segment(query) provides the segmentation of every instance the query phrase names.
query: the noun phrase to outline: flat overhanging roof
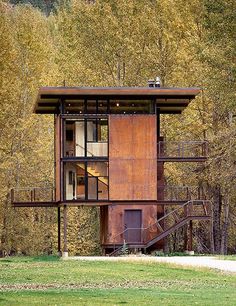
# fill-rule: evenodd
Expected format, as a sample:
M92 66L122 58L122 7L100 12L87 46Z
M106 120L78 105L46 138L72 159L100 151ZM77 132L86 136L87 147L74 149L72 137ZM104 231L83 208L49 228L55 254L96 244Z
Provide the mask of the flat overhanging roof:
M71 101L71 102L82 99L104 99L132 100L135 108L135 100L139 101L142 100L155 100L156 106L159 109L160 113L181 113L195 97L195 96L200 93L200 88L170 88L158 87L154 88L148 87L41 87L39 91L35 106L34 113L50 114L57 113L61 100Z

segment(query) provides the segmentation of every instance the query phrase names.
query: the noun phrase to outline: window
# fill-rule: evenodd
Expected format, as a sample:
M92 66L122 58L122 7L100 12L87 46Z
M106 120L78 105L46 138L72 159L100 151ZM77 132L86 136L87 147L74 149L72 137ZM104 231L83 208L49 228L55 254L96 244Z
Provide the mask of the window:
M76 120L65 120L65 134L64 157L71 157L106 157L108 154L108 119L84 119Z
M115 114L149 114L154 113L154 111L152 105L152 101L150 100L127 100L113 99L115 100L110 100L110 113Z
M84 112L85 105L84 100L65 100L64 107L64 113L67 114L83 114Z
M73 185L74 179L74 172L73 171L69 171L69 182L68 183L69 185Z
M88 199L107 200L108 198L108 163L106 162L88 162L87 165L88 185Z
M73 141L74 139L74 135L73 130L67 129L66 132L66 141Z
M83 163L65 163L64 170L64 187L65 199L68 200L85 199L85 164Z
M155 113L155 109L153 108L153 104L151 99L147 100L139 99L120 99L120 98L108 100L103 99L99 99L93 98L95 99L81 99L75 100L72 99L68 100L68 99L64 101L64 114L79 114L77 115L86 114L109 114L107 113L116 114L151 114Z
M108 154L108 144L107 146L108 138L108 120L106 119L96 119L92 120L87 120L87 156L107 156Z
M108 200L108 162L66 162L64 168L64 194L65 200Z

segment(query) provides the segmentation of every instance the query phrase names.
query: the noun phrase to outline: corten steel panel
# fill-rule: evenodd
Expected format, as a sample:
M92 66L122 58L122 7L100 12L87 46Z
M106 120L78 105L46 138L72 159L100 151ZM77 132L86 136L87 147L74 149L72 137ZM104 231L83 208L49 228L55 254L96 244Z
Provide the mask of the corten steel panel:
M131 200L133 199L133 195L132 168L132 160L122 159L121 160L117 159L110 159L110 156L109 159L109 198L113 200Z
M55 119L55 159L55 178L56 196L56 201L60 201L60 195L61 191L60 182L61 165L60 165L61 147L61 125L60 116L56 116Z
M109 196L110 200L157 200L157 150L156 137L156 115L118 115L110 115L109 118Z
M112 162L113 159L123 160L121 159L131 159L133 158L132 153L132 144L133 140L132 139L133 135L132 131L133 127L132 126L132 116L114 115L110 115L109 118L109 158Z
M107 243L107 238L108 222L108 207L106 206L102 207L100 207L100 240L102 244Z
M138 115L136 116L132 116L132 152L135 159L156 159L157 155L157 144L156 146L157 140L157 128L156 115Z
M157 199L157 164L156 160L152 159L136 159L131 161L132 169L132 179L131 183L132 189L132 199L135 200L141 200L145 199L148 200L152 200Z

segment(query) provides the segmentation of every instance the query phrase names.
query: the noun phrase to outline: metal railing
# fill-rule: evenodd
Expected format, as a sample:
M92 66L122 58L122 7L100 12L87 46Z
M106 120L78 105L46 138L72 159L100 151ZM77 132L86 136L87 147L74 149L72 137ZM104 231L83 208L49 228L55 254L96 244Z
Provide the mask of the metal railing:
M99 141L95 142L89 141L87 143L87 147L86 152L87 150L87 156L93 157L106 156L108 155L108 143L104 141ZM65 149L64 157L77 157L76 153L76 149ZM77 143L76 142L76 146L83 150L82 151L81 156L84 156L85 154L85 147Z
M206 141L159 141L158 144L158 158L164 159L165 158L206 158L208 155L208 142Z
M159 185L157 188L158 200L162 201L169 201L171 202L180 201L197 200L195 199L202 200L206 200L206 195L203 188L202 187L194 186L185 186L165 185Z
M11 189L11 202L14 203L20 203L39 202L51 202L55 201L55 188L53 187L26 187L24 188L15 188Z
M128 244L146 244L153 239L158 236L172 229L178 224L190 218L194 219L203 219L206 217L211 217L211 201L207 200L190 200L173 210L166 214L162 217L156 220L156 222L152 224L145 228L128 228L121 232L116 236L112 237L114 250L119 245L124 242ZM134 237L138 237L138 240L132 239Z

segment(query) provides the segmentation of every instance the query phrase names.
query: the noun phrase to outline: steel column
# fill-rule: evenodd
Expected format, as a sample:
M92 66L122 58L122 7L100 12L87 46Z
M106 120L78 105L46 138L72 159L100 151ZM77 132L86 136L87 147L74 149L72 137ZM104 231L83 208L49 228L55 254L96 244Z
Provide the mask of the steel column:
M60 207L58 207L57 209L57 213L58 229L58 254L61 255L61 229L60 222L61 216Z
M63 214L63 218L64 226L63 231L64 229L64 243L63 252L66 253L68 252L67 241L67 205L64 205Z

